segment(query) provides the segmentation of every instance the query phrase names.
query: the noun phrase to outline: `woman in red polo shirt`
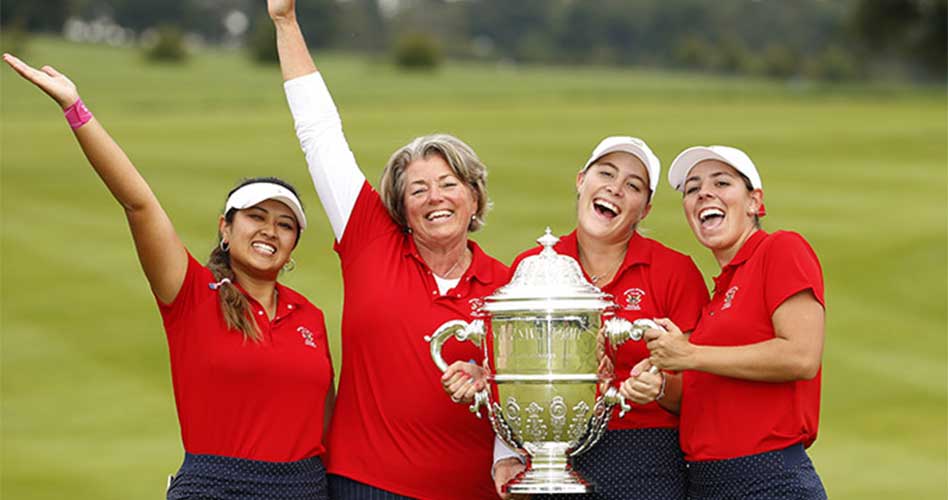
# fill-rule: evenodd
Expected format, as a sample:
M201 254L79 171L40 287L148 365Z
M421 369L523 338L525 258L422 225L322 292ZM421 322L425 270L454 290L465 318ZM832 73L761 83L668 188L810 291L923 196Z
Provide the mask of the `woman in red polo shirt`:
M824 488L804 449L813 443L817 435L825 310L822 268L810 245L797 233L782 231L767 233L760 228L759 219L764 213L762 184L756 167L744 152L727 146L691 147L680 154L671 165L668 178L674 188L682 192L685 217L700 243L710 249L721 267L712 298L690 338L682 334L674 321L658 320L667 332L652 330L646 334L652 364L667 370L684 370L682 394L667 394L670 403L680 400L681 443L688 462L689 496L694 499L742 498L747 499L826 499Z
M203 267L189 254L151 189L121 149L85 107L71 81L48 65L39 71L5 53L4 61L60 104L88 161L125 211L139 258L160 310L168 339L173 386L185 453L184 464L168 486L167 499L327 499L326 475L321 460L323 426L333 406L332 371L322 312L296 292L277 283L277 277L286 266L307 222L295 189L277 178L257 178L246 181L230 192L218 224L219 244Z
M293 0L269 0L268 5L276 30L284 86L297 133L315 186L335 234L345 290L341 330L343 358L338 396L328 439L330 451L327 462L331 495L335 500L416 498L442 500L496 498L490 476L492 432L488 421L472 418L466 408L451 403L441 391L438 369L431 361L427 337L448 319L471 320L476 298L489 294L505 280L508 268L482 251L467 235L482 226L487 207L486 168L471 148L455 137L442 134L420 137L395 152L384 169L378 192L367 182L347 144L336 107L308 51L295 16ZM448 342L444 357L451 360L476 358L480 351L471 343Z
M673 318L687 330L692 330L708 300L707 288L699 271L690 258L640 234L637 230L639 223L647 216L660 176L660 162L643 140L625 136L612 136L600 142L576 177L577 203L577 227L572 233L561 237L554 250L577 260L589 281L614 297L617 306L616 315L629 321L659 316ZM636 368L649 354L643 342L625 342L615 354L614 383L625 397L637 404L622 418L615 409L604 437L589 451L576 457L573 462L577 471L596 484L596 492L588 495L555 495L550 498L684 500L686 487L684 462L678 443L678 416L662 407L661 391L664 386L679 386L680 376L673 374L652 374ZM444 386L454 399L469 400L482 383L470 384L462 374L472 370L469 363L455 363L443 376ZM499 443L494 475L497 490L525 467L520 460ZM515 269L522 259L540 252L540 247L521 253L510 268ZM638 375L629 376L634 367Z

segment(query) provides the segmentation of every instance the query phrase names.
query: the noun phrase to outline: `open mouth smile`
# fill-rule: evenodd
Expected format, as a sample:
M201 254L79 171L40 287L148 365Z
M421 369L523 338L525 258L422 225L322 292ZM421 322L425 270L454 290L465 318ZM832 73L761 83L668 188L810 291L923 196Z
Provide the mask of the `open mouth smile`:
M596 213L609 219L612 219L616 217L621 213L621 209L616 205L606 200L599 198L593 199L593 207Z
M428 213L425 217L426 220L434 222L444 220L452 217L454 213L452 211L441 209L443 210L438 210Z
M270 244L262 242L252 242L252 248L256 250L258 253L262 253L266 255L272 255L276 253L276 247Z
M725 218L725 212L718 208L711 207L701 210L698 214L698 219L700 224L703 229L712 229L718 226Z

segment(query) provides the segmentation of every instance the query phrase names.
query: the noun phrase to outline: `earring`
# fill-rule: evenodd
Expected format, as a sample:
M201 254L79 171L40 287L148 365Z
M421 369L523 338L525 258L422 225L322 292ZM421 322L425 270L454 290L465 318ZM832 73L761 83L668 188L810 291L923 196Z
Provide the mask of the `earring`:
M289 273L293 271L296 267L296 263L294 259L291 257L284 265L282 269L284 273Z
M229 243L226 241L222 239L219 245L220 249L223 253L227 253L229 250Z

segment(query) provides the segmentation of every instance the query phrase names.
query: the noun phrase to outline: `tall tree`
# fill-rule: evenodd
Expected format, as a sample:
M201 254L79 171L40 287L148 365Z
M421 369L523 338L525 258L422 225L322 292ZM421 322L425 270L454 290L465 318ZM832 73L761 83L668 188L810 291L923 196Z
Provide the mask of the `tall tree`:
M872 51L876 51L911 60L923 67L929 76L944 79L948 70L948 0L860 0L853 11L852 20L855 31L864 47Z
M57 32L61 30L67 18L73 10L73 2L66 0L1 0L0 5L0 22L5 28L15 24L31 31L38 31Z

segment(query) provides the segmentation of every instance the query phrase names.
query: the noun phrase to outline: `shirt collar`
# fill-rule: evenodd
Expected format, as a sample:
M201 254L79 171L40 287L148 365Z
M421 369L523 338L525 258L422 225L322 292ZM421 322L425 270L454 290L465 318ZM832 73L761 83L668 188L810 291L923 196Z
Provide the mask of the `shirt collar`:
M467 247L472 253L472 260L470 265L461 278L462 279L468 276L484 284L489 284L499 279L503 279L505 276L498 276L490 262L491 258L482 250L476 242L468 238L467 241ZM411 235L406 233L403 246L404 250L404 255L413 258L422 266L429 267L421 256Z
M725 265L722 271L726 269L739 266L749 259L754 253L760 244L766 237L769 234L762 230L758 229L747 239L730 262Z
M617 275L627 268L640 264L649 264L651 255L651 247L646 244L646 239L634 231L632 236L629 240L627 250L623 260L617 272ZM571 233L562 236L554 248L558 253L565 254L573 257L579 261L579 253L578 244L577 231L575 228Z
M275 287L277 291L277 300L278 306L293 304L297 306L303 305L307 299L294 290L285 286L278 282L275 282ZM232 281L232 282L243 295L250 301L257 302L236 280Z

